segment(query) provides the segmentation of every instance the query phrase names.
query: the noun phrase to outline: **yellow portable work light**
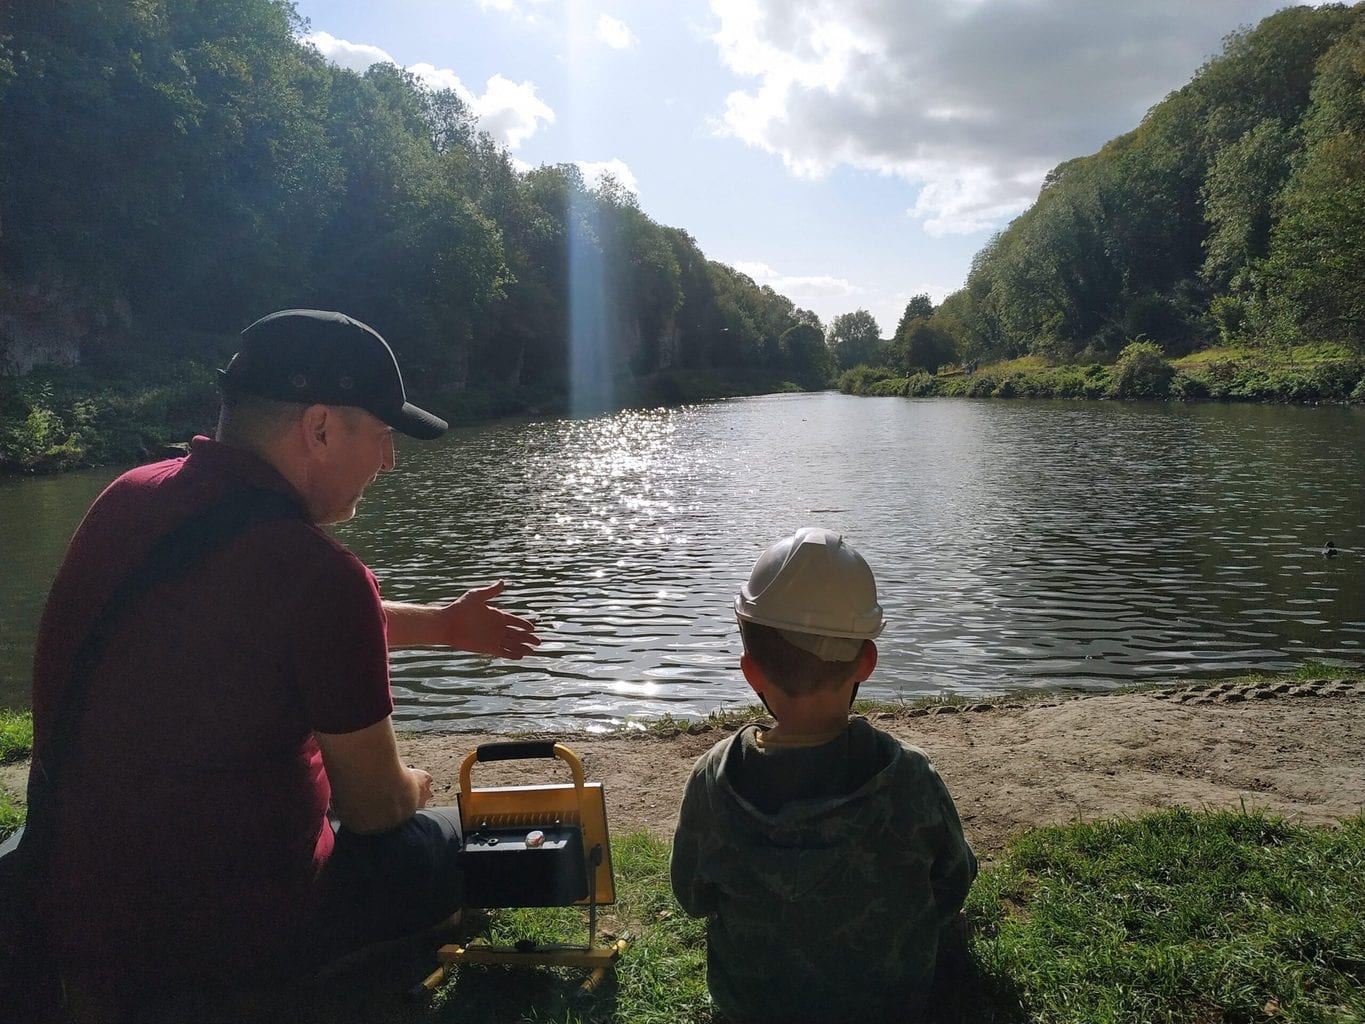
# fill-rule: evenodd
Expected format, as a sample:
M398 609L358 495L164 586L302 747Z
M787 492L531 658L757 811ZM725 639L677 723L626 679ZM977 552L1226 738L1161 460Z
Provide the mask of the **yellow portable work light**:
M494 946L481 940L443 946L436 952L440 965L415 992L435 990L451 964L493 964L511 966L584 967L591 971L582 988L595 989L627 945L625 938L605 946L596 945L597 907L616 902L604 794L601 782L586 783L581 760L565 745L551 741L519 741L483 744L467 755L461 766L458 802L465 836L460 856L469 906L486 908L584 905L589 913L587 945L519 943L513 947ZM474 763L536 758L557 758L568 764L573 782L474 789L471 773Z

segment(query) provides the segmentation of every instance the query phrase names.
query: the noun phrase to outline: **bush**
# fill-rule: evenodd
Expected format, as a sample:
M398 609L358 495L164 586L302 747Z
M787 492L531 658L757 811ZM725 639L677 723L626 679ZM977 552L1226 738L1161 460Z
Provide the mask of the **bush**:
M973 379L969 376L961 374L946 377L942 376L937 378L938 394L943 397L969 397Z
M1243 367L1226 388L1225 397L1249 401L1295 403L1344 402L1358 399L1362 369L1350 363L1338 362L1305 367L1252 365Z
M926 397L935 395L937 391L935 376L927 372L919 372L905 379L902 385L902 394L908 397Z
M993 392L993 397L1004 398L1014 398L1020 395L1020 383L1027 376L1018 372L1010 374L1001 380Z
M981 375L972 378L966 390L966 396L971 397L990 397L994 395L998 386L996 380L991 375Z
M216 418L218 396L211 368L191 363L159 368L157 377L150 380L101 380L82 369L48 371L23 378L0 378L0 472L42 473L107 462L133 463L158 454L167 446L182 444L195 434L211 431Z
M1149 341L1133 341L1122 350L1114 370L1110 391L1114 397L1125 398L1166 399L1169 395L1174 370L1164 358L1160 347Z
M1320 401L1348 401L1365 378L1365 366L1343 362L1321 363L1311 368L1309 377L1319 396Z
M872 367L865 364L860 364L845 371L839 377L835 386L844 394L863 395L870 394L873 386L887 380L897 379L899 375L897 371L889 367L883 366Z
M1208 399L1210 395L1208 385L1202 378L1179 370L1173 377L1170 388L1171 396L1183 401L1194 401Z

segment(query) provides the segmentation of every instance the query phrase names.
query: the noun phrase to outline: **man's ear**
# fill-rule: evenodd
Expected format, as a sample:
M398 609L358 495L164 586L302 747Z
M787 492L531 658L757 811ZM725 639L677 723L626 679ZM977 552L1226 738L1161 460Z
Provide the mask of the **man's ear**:
M306 408L303 412L300 421L300 427L305 445L310 453L324 453L327 448L330 435L334 427L336 418L332 409L322 404L316 404Z
M745 679L754 691L761 699L763 694L768 688L768 682L762 670L752 656L746 652L741 658L740 667Z
M870 677L876 667L878 656L878 650L874 641L866 640L858 657L858 663L855 675L855 680L860 683Z

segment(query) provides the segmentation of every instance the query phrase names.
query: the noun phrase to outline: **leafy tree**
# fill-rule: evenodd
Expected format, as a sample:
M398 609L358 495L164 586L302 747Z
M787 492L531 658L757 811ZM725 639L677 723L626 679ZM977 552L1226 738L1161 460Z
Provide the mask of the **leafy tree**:
M1260 322L1264 331L1303 330L1310 338L1346 341L1365 356L1365 10L1358 5L1359 16L1351 29L1324 58L1313 91L1313 106L1306 120L1307 147L1280 201L1281 218L1272 233L1272 251L1264 268L1266 295Z
M880 328L871 313L862 308L854 312L837 315L832 322L827 340L839 372L860 364L871 365L881 361L882 342L880 338Z
M935 307L930 297L926 292L914 295L908 302L898 326L898 330L910 321L916 319L927 319L934 315Z
M955 359L955 349L951 334L932 320L916 319L908 324L898 342L903 342L902 368L907 370L919 368L933 375L941 366Z
M823 334L815 327L807 323L798 323L782 333L779 344L785 366L798 383L809 390L817 390L829 387L833 382L835 374L835 365L833 356L826 344Z
M1201 270L1202 277L1217 291L1246 287L1248 267L1267 254L1273 217L1273 204L1288 177L1295 140L1277 119L1266 119L1217 153L1201 190L1205 217L1210 229L1204 245L1207 254Z
M452 89L447 88L424 93L424 118L427 124L433 149L438 153L443 154L468 149L474 145L478 134L477 118L464 100Z

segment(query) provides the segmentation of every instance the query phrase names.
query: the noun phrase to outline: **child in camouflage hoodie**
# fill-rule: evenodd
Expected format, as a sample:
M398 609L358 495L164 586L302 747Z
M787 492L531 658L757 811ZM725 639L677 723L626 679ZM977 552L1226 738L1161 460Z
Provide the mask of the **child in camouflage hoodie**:
M687 913L708 918L708 986L717 1009L733 1022L913 1021L919 1018L934 979L941 935L956 917L977 871L952 799L925 753L847 714L859 685L874 670L883 618L871 569L857 552L833 532L807 527L771 546L760 557L734 605L745 647L741 671L775 719L773 727L746 726L698 759L686 788L674 840L671 869L672 891Z

